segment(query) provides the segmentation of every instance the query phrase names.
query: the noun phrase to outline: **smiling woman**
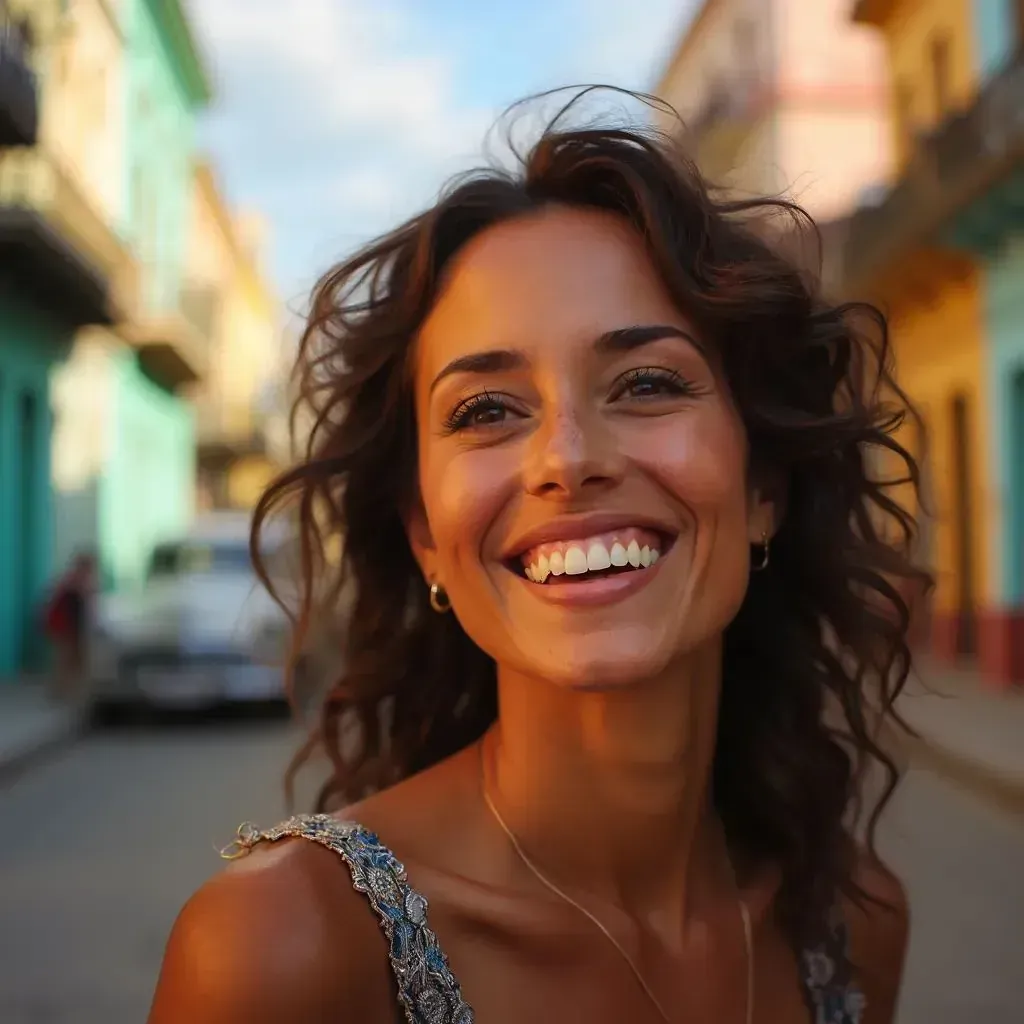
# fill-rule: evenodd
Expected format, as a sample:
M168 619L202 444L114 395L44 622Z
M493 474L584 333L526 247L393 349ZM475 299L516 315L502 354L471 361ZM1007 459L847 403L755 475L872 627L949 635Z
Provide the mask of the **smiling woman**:
M909 671L908 613L897 578L920 575L905 554L914 523L869 470L879 449L916 485L917 467L893 436L908 405L892 379L884 319L870 307L831 307L807 276L772 249L773 213L803 222L800 210L780 200L732 200L711 189L668 141L640 128L568 128L564 111L513 172L485 170L453 186L434 207L333 270L319 285L298 362L304 398L316 422L304 458L264 496L257 523L293 499L301 510L305 602L298 610L297 651L308 623L345 587L351 610L337 680L303 759L319 747L333 766L315 813L267 830L244 825L232 850L241 860L193 896L174 928L151 1017L153 1024L393 1020L416 1022L641 1021L885 1024L894 1016L908 916L900 885L852 831L866 771L874 760L896 773L873 736ZM346 537L340 566L324 552L337 535ZM342 725L355 721L359 742L342 744Z

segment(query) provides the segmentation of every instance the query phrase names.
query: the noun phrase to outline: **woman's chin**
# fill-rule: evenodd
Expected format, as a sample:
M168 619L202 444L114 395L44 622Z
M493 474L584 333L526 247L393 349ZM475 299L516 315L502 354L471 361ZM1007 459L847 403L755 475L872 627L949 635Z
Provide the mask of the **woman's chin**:
M647 644L608 643L611 638L605 635L588 640L579 638L548 647L549 655L537 660L526 670L528 674L560 688L582 691L601 692L642 686L644 682L660 676L672 659L671 655L654 650Z

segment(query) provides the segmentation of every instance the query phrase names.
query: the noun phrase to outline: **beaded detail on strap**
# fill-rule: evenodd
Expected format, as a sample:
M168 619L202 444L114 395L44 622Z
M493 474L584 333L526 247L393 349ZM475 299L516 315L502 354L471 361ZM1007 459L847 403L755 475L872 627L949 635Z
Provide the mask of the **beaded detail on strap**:
M838 906L831 913L822 937L818 943L803 950L800 957L801 975L806 999L811 1010L813 1024L861 1024L865 1006L864 996L853 977L849 954L849 938L847 925Z
M319 843L340 855L351 872L354 889L366 895L389 942L389 958L396 981L399 999L408 1024L475 1024L474 1011L462 998L461 989L427 920L428 900L409 886L404 866L374 833L353 822L344 822L325 814L295 816L265 832L248 822L239 827L235 841L221 853L227 860L243 855L257 843L296 836ZM838 906L828 919L821 941L803 950L800 956L800 975L813 1024L861 1024L865 1000L853 978L848 953L848 930Z
M222 854L229 858L241 855L257 843L292 836L315 841L339 854L350 869L354 888L366 896L379 919L389 943L389 957L396 980L399 998L409 1024L474 1024L474 1013L462 997L460 987L434 934L427 924L427 899L409 886L405 868L372 832L353 822L342 822L328 814L296 816L264 832L247 822L239 828L235 842Z

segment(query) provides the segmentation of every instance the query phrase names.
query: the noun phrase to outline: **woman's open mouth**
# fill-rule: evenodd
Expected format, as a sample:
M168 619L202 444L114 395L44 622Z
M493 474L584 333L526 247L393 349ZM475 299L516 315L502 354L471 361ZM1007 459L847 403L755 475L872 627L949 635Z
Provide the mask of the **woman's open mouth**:
M617 575L640 572L651 567L669 550L675 538L643 527L626 527L603 533L562 541L540 544L523 552L509 563L509 568L530 582L545 586L588 582Z

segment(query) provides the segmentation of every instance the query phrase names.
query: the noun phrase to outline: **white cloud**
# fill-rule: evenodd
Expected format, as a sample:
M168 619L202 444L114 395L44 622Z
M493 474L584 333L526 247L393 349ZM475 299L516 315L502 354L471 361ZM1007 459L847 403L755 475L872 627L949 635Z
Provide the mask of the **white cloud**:
M235 68L258 76L280 94L282 103L274 116L299 118L324 135L356 131L400 140L407 146L432 156L465 147L479 127L480 112L460 110L454 96L451 61L441 54L417 52L411 19L394 0L200 0L193 8L201 33L229 75Z
M431 202L440 184L453 173L481 162L486 140L489 153L502 154L500 137L486 135L502 110L478 99L464 79L467 64L458 33L445 32L443 23L427 22L430 0L191 0L191 14L215 71L219 91L206 134L225 167L225 179L248 205L260 206L274 222L279 283L288 297L305 289L310 277L338 256ZM650 87L660 48L671 42L687 0L643 0L644 16L636 15L637 0L562 0L577 31L570 33L556 63L531 64L527 49L520 88L525 95L547 83L611 81L635 88ZM537 110L529 110L517 128L528 132L540 122ZM488 45L503 45L496 36Z
M285 215L291 223L281 232L286 292L309 275L297 265L355 245L430 201L438 184L453 172L480 160L482 139L496 112L463 100L457 95L453 54L428 50L417 36L413 5L403 0L194 0L192 14L223 81L220 113L215 110L221 152L247 180L260 183L246 201L264 203L277 222Z
M577 21L582 27L582 44L573 56L573 71L591 76L590 80L608 81L642 91L653 89L656 79L683 29L703 0L643 0L641 5L634 0L571 0ZM637 12L642 5L642 16Z
M352 169L344 173L334 182L332 190L338 198L357 207L367 214L374 216L380 214L387 215L391 213L405 183L401 175L390 173L382 173L379 169L364 165Z

